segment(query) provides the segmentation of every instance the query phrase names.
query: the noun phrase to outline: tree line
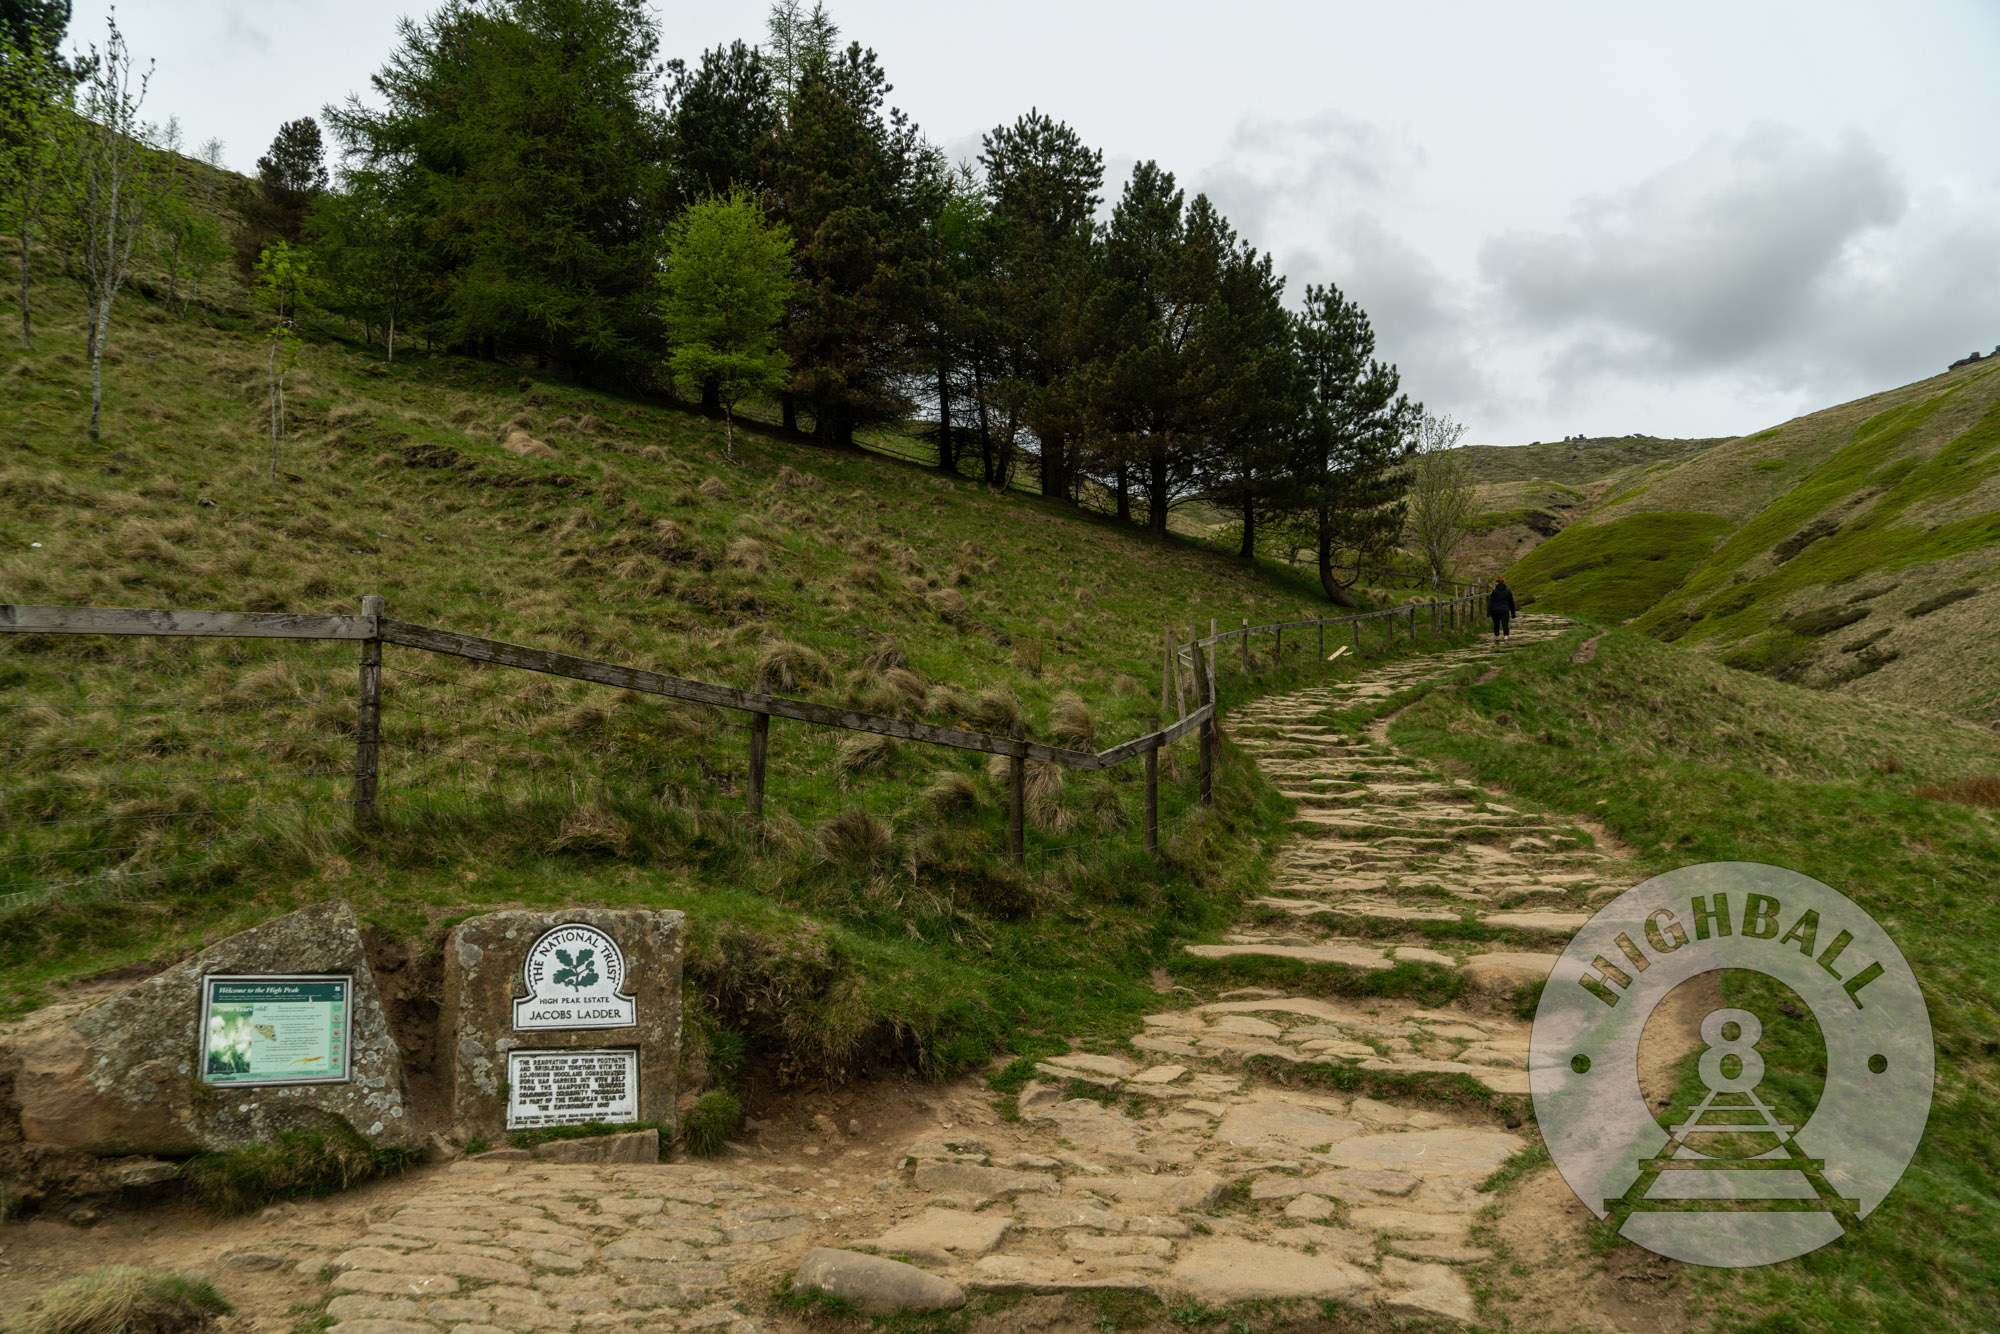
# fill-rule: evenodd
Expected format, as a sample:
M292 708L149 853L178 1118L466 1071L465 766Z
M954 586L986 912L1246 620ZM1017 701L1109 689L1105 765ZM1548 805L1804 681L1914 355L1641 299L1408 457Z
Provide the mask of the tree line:
M1163 534L1174 508L1198 498L1240 518L1245 557L1266 543L1311 551L1328 598L1352 606L1354 571L1398 542L1419 441L1440 437L1376 349L1366 312L1332 285L1308 286L1297 310L1284 303L1285 280L1204 195L1189 193L1157 162L1140 162L1106 212L1103 155L1038 108L984 134L976 161L952 163L889 98L893 88L874 51L842 37L824 5L778 0L760 43L734 41L688 61L661 58L661 33L641 0L449 0L429 17L402 20L396 46L364 93L284 126L233 203L235 265L278 315L305 302L345 319L392 358L397 341L554 370L586 382L684 394L725 418L747 396L772 400L785 425L829 444L853 444L858 429L918 422L941 468L1099 509ZM86 122L106 111L63 92L102 78L104 52L66 64L33 36L7 39L8 145L33 137L25 106L68 102ZM134 105L110 116L111 129L143 139ZM10 195L34 154L10 151ZM60 0L3 0L12 9L53 8ZM281 384L273 345L274 449ZM28 227L21 258L26 330ZM338 158L330 173L321 122Z

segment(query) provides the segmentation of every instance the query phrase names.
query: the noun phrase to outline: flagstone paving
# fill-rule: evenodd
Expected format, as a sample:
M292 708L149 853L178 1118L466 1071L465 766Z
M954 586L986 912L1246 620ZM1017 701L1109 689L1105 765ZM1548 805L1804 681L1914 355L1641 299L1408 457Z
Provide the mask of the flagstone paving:
M768 1300L788 1269L867 1310L873 1300L950 1307L959 1295L1125 1291L1211 1304L1306 1298L1395 1315L1470 1322L1476 1310L1464 1268L1492 1258L1474 1237L1480 1182L1530 1142L1481 1110L1451 1111L1286 1086L1282 1072L1304 1063L1347 1063L1380 1075L1460 1074L1498 1095L1526 1095L1528 1027L1502 1000L1541 976L1592 907L1637 877L1566 820L1525 810L1396 751L1382 725L1360 739L1320 721L1327 710L1394 692L1496 654L1485 646L1383 666L1363 680L1262 699L1225 720L1231 736L1301 806L1271 890L1219 944L1188 946L1193 957L1274 956L1318 967L1377 970L1412 961L1461 971L1471 984L1467 1003L1439 1009L1392 998L1327 999L1253 987L1161 1007L1125 1044L1041 1060L1007 1121L983 1084L957 1085L958 1118L895 1148L880 1179L816 1193L788 1183L801 1168L743 1154L718 1164L588 1166L470 1160L433 1175L424 1191L300 1270L332 1264L332 1334L500 1334L513 1331L725 1331L746 1334L792 1320ZM1553 637L1567 623L1534 615L1517 621L1515 645Z

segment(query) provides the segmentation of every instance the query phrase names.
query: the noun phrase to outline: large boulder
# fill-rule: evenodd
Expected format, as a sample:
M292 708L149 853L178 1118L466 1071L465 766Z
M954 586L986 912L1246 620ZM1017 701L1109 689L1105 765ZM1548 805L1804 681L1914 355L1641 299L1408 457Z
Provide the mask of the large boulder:
M179 1155L267 1143L280 1131L350 1128L378 1144L415 1149L422 1141L409 1100L401 1054L389 1029L355 914L345 901L334 901L302 909L225 939L148 980L91 1005L53 1010L44 1022L24 1024L12 1042L20 1061L14 1089L24 1139L102 1156L141 1154ZM204 1084L199 1075L202 978L212 974L351 974L350 1082L230 1088Z
M905 1263L880 1257L827 1248L815 1248L805 1255L793 1277L793 1291L821 1294L851 1303L864 1314L880 1316L906 1311L920 1312L954 1310L965 1305L965 1293L957 1285Z

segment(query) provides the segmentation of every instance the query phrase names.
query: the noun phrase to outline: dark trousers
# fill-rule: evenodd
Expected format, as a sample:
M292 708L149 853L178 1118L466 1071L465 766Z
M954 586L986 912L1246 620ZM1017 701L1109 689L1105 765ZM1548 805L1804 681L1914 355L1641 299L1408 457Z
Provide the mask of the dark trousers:
M1508 634L1511 614L1504 612L1490 613L1494 629L1494 633L1496 637Z

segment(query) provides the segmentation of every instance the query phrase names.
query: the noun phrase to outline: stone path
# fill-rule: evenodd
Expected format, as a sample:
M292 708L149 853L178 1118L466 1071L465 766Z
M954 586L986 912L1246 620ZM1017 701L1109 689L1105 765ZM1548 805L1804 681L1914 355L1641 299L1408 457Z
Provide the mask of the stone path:
M763 1188L706 1165L575 1166L473 1160L454 1163L419 1199L396 1208L338 1255L301 1262L304 1273L331 1265L333 1297L326 1310L343 1334L489 1334L493 1331L569 1331L580 1329L651 1331L729 1330L729 1334L759 1334L762 1325L739 1307L734 1271L776 1258L771 1244L805 1233L804 1210Z
M1266 955L1376 970L1407 961L1457 968L1482 996L1501 997L1545 976L1562 944L1587 921L1595 907L1635 883L1628 868L1572 822L1519 809L1396 751L1379 721L1362 740L1316 721L1327 710L1378 700L1470 662L1502 660L1509 650L1482 646L1389 664L1367 678L1260 700L1229 715L1233 735L1281 790L1301 804L1293 826L1300 836L1278 858L1273 894L1248 901L1255 914L1217 945L1189 947L1198 956ZM1568 626L1560 617L1526 616L1515 621L1516 646L1551 639ZM1496 1091L1525 1092L1525 1078L1489 1080ZM1485 927L1486 940L1471 944L1465 927Z
M1546 971L1564 937L1635 877L1570 824L1512 806L1396 751L1381 726L1359 741L1316 720L1328 709L1377 698L1494 653L1484 647L1387 665L1363 680L1267 699L1230 716L1231 734L1300 805L1295 838L1279 859L1275 888L1221 944L1188 947L1194 956L1267 955L1371 971L1413 961L1461 970L1472 985L1466 1004L1440 1010L1393 998L1325 999L1251 988L1162 1008L1129 1041L1043 1060L1010 1110L977 1079L946 1090L934 1127L880 1152L845 1151L852 1165L780 1163L743 1150L720 1166L462 1161L357 1236L299 1266L333 1265L332 1334L497 1334L501 1331L727 1331L748 1334L797 1320L769 1301L784 1272L868 1311L892 1304L952 1307L970 1293L1049 1294L1123 1290L1175 1301L1325 1300L1391 1315L1472 1321L1476 1305L1464 1271L1493 1257L1478 1239L1479 1183L1530 1142L1478 1108L1451 1112L1286 1086L1290 1065L1347 1061L1370 1073L1465 1074L1496 1094L1526 1094L1527 1024L1498 1002ZM1559 634L1563 622L1531 615L1516 622L1516 645ZM1468 943L1466 922L1482 924L1493 938Z

